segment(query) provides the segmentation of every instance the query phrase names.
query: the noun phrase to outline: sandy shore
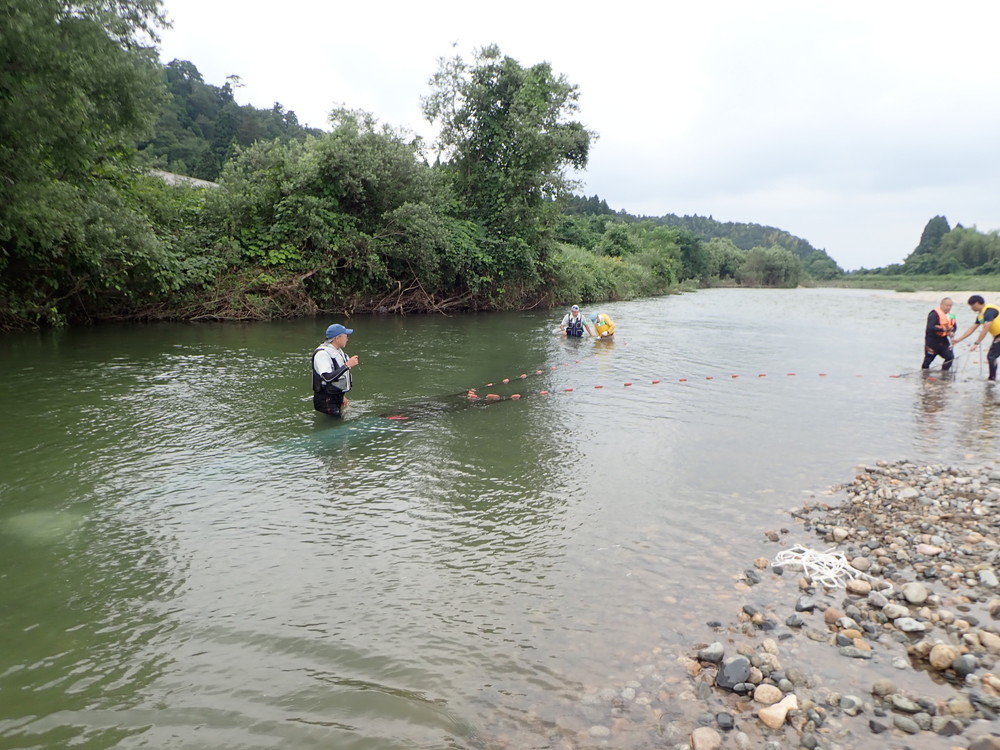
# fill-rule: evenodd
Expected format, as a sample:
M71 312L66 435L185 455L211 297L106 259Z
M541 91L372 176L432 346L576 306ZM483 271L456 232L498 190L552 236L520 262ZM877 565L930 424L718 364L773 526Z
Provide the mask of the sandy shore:
M919 291L915 292L893 292L886 295L889 298L894 299L918 301L925 301L936 305L939 302L946 297L953 299L956 305L965 305L968 298L974 294L979 294L985 298L987 302L994 300L1000 299L1000 292L983 291L979 292L969 291L953 292L931 291Z

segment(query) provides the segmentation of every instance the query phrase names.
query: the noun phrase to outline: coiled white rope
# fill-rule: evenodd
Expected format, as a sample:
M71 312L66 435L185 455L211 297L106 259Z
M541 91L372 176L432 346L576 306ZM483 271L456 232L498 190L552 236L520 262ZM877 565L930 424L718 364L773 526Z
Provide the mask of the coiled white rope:
M800 544L776 554L771 566L779 566L785 568L801 568L807 577L813 582L829 588L845 587L848 580L864 579L873 584L874 589L877 579L852 567L843 552L836 551L834 547L822 552L806 548Z

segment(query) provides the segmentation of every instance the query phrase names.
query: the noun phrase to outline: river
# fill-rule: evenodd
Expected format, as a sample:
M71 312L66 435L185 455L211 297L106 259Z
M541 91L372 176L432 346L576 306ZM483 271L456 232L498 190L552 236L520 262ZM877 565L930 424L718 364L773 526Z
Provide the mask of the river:
M7 645L0 654L0 748L474 748L513 745L555 726L583 694L627 681L644 653L690 651L689 643L710 638L706 621L733 618L725 593L754 558L776 554L763 532L793 525L787 510L853 476L853 466L884 458L947 463L993 461L1000 409L978 360L963 343L953 379L920 376L923 324L933 303L865 290L715 290L600 306L619 324L614 341L568 340L553 334L562 311L397 318L355 316L348 352L361 357L346 419L334 421L312 411L307 358L332 318L263 324L131 324L0 337L0 456L0 621ZM972 322L961 297L956 304L960 331ZM787 541L814 541L792 530Z

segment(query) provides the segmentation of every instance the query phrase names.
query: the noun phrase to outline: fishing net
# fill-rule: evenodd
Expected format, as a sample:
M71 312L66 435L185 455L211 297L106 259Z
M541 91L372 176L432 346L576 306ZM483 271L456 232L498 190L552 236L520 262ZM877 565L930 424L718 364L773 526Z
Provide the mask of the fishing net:
M787 569L799 568L813 582L829 588L838 588L845 587L848 581L862 579L872 583L874 588L879 588L874 584L885 585L868 574L852 567L843 552L831 548L823 552L810 549L799 544L776 554L771 566L778 566Z

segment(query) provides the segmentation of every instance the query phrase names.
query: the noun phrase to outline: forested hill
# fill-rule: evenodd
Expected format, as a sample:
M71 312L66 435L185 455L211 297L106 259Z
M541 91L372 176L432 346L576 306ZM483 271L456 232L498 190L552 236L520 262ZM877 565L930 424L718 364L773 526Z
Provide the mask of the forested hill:
M259 141L280 141L303 140L308 134L319 135L321 130L301 126L294 111L286 111L278 102L270 109L258 109L248 105L238 105L234 99L234 87L240 87L239 76L233 76L221 87L206 83L196 66L188 61L174 60L163 67L163 78L166 90L152 136L139 144L140 158L149 166L201 179L213 181L217 179L223 166L233 155L235 146L245 147Z
M720 222L711 217L668 214L659 217L635 216L624 211L614 211L605 200L596 195L587 197L574 195L567 201L565 212L570 215L613 215L633 222L650 221L656 225L680 228L703 240L718 238L728 239L741 250L749 250L755 247L779 246L789 250L803 259L818 251L807 241L778 228L749 223Z
M702 240L725 239L741 250L748 251L756 247L781 247L791 252L802 260L806 269L815 279L831 279L844 272L825 250L816 249L807 241L781 229L752 223L720 222L711 217L668 214L659 217L635 216L623 211L614 211L603 198L595 196L573 196L567 201L566 213L571 215L614 216L629 222L650 222L656 226L663 226L681 229Z
M818 251L809 242L784 230L773 227L750 223L730 222L720 222L711 217L668 214L654 219L656 224L682 228L703 239L722 238L728 239L741 249L748 250L757 246L779 246L789 250L803 259Z

